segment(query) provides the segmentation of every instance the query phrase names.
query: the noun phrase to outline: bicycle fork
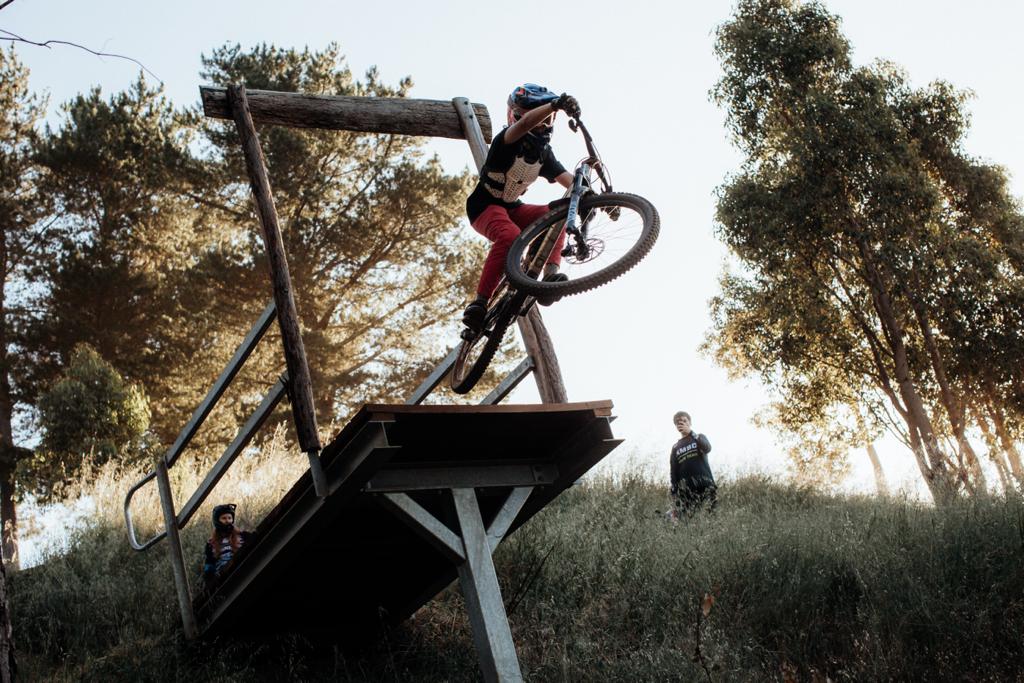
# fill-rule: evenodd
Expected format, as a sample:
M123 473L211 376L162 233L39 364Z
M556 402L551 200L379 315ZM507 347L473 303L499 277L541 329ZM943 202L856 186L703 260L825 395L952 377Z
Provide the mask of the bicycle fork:
M585 190L584 185L585 179L589 178L591 170L590 163L582 162L578 168L575 175L565 224L565 229L567 237L567 243L560 254L564 257L576 255L581 260L586 260L587 242L586 235L588 221L584 220L580 227L575 226L579 210L579 204ZM574 236L576 240L576 247L568 240L568 236Z

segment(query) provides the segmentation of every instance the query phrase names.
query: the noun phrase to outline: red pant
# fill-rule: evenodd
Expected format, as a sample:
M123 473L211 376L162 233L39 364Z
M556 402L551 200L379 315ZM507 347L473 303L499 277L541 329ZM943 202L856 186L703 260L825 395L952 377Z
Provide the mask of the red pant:
M523 204L510 210L497 205L488 206L472 224L473 228L493 243L485 262L478 287L478 295L489 298L495 289L503 273L506 257L512 243L523 229L548 212L548 206ZM547 263L559 264L565 236L563 231Z

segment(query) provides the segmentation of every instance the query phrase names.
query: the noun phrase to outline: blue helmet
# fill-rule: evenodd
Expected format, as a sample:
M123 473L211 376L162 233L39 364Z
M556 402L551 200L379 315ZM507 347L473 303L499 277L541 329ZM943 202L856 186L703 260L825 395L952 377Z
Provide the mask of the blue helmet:
M552 92L545 87L531 83L524 83L513 90L508 99L508 106L517 120L524 111L530 110L558 99L558 95Z

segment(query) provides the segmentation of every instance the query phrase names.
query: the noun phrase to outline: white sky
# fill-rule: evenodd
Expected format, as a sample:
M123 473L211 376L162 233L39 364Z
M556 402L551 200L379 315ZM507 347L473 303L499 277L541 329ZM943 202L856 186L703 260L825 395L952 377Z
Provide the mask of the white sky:
M708 325L707 304L727 254L713 236L714 190L741 160L726 138L722 115L706 96L720 72L712 51L713 29L729 17L732 2L673 3L660 1L561 3L526 0L517 3L380 1L352 3L305 0L148 3L123 1L17 0L0 12L0 27L32 40L61 39L136 58L162 79L169 97L179 106L198 102L200 55L230 41L247 48L264 41L284 47L321 48L331 41L339 42L356 76L376 64L385 83L410 74L416 84L410 96L440 100L462 95L487 105L494 119L502 120L506 93L518 82L530 81L575 94L619 189L647 196L661 211L662 235L652 254L633 273L599 291L569 299L543 312L556 345L571 400L613 399L618 417L613 430L628 443L608 458L614 467L635 451L661 475L669 446L676 438L670 416L681 408L693 413L695 429L710 436L715 472L784 471L772 434L750 426L748 419L766 400L757 383L729 383L724 372L696 353ZM841 17L858 65L882 57L904 66L917 86L939 77L976 93L967 151L1008 168L1016 196L1023 194L1024 140L1020 71L1024 64L1024 3L980 0L970 3L952 0L829 0L826 5ZM97 84L109 95L133 81L139 68L126 60L100 59L70 47L43 48L19 44L18 55L31 70L32 88L50 93L53 122L57 104ZM892 485L920 480L910 454L887 442L879 447ZM452 173L472 163L467 145L459 141L436 141L430 144ZM583 155L582 142L561 126L552 145L567 167ZM869 491L873 486L867 457L857 452L848 488ZM511 399L519 403L537 399L532 382L526 382ZM556 193L545 186L528 194L527 201L547 201Z

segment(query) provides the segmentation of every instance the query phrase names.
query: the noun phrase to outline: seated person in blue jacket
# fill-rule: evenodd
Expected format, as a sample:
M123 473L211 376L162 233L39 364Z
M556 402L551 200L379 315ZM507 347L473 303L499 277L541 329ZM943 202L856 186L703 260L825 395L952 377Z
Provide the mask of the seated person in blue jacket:
M705 435L693 432L691 425L691 416L686 411L679 411L673 417L673 422L682 437L674 445L670 453L670 489L677 517L681 512L691 516L706 503L712 512L717 502L717 487L709 465L707 456L712 447Z
M253 533L240 530L234 525L236 504L222 504L214 507L212 517L214 529L212 534L205 547L205 559L203 569L203 576L208 586L214 583L227 572L233 564L242 548L253 540Z

